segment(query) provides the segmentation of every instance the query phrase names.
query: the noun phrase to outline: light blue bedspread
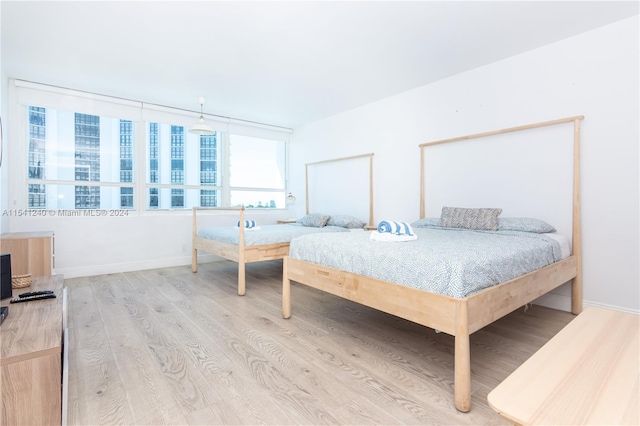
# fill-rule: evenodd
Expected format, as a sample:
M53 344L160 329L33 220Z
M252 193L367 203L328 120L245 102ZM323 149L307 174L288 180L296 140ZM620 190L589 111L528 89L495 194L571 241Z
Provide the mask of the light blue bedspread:
M330 234L302 236L290 242L290 257L366 276L457 298L462 298L486 288L509 280L560 260L560 246L558 242L541 234L511 231L481 231L420 228L414 228L418 240L406 242L389 242L371 241L368 233Z
M283 224L281 225L272 225L260 226L259 230L245 230L244 234L245 246L261 245L290 242L293 238L313 233L350 233L348 229L336 226L314 227L302 226L298 224ZM228 227L213 227L201 229L197 234L198 237L209 239L231 244L239 244L239 229L230 226Z

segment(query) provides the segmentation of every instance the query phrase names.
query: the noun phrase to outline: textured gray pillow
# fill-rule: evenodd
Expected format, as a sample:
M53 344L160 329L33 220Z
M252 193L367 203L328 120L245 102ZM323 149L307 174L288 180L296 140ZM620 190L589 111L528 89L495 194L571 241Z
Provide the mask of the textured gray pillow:
M326 225L329 226L337 226L346 228L350 229L359 228L363 228L367 223L353 216L345 215L331 215Z
M551 225L541 220L533 218L500 218L498 221L498 231L516 231L538 233L551 233L557 230Z
M441 217L441 226L452 228L458 228L478 230L483 230L496 231L498 228L498 216L502 213L502 208L465 208L443 207Z
M327 223L330 217L329 215L318 214L313 212L312 214L308 214L299 219L300 220L296 221L304 226L313 227L324 227Z

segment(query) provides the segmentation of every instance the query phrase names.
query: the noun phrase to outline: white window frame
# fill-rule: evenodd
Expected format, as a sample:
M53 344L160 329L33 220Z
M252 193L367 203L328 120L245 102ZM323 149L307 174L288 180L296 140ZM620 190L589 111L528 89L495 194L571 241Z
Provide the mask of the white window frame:
M130 211L132 215L160 214L182 212L191 212L191 208L161 209L150 209L147 205L148 188L199 189L213 189L220 190L220 206L229 206L231 188L229 184L229 153L230 133L280 141L285 145L285 188L273 190L288 193L288 176L289 146L292 129L240 120L204 114L207 123L219 132L219 156L217 160L221 176L219 185L205 188L201 185L187 185L147 183L147 171L148 167L146 122L161 122L187 126L196 121L199 112L148 104L140 102L14 79L10 79L8 89L10 132L15 143L10 145L8 156L11 160L10 187L10 209L28 209L28 184L69 185L71 181L43 180L28 179L27 113L27 106L35 106L112 117L133 121L135 137L133 152L134 156L134 182L86 182L87 186L134 187L134 208ZM265 191L265 188L242 188L242 190L252 190ZM286 210L285 206L268 210Z

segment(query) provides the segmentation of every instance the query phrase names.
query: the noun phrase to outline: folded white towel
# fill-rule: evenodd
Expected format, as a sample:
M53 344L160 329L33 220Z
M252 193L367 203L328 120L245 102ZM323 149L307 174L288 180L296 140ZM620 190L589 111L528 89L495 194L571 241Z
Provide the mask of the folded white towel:
M246 228L243 230L248 231L257 231L262 229L258 226L255 226L251 228ZM236 227L235 225L234 230L238 230L240 229L237 225Z
M256 227L256 222L253 220L246 220L245 219L244 224L245 229L253 228ZM237 226L239 228L241 224L240 221L238 221Z
M370 239L375 241L394 242L401 242L417 240L417 235L399 235L385 232L371 231Z
M405 222L398 222L392 221L384 220L378 223L378 232L383 233L389 233L399 235L413 235L413 231L411 226Z

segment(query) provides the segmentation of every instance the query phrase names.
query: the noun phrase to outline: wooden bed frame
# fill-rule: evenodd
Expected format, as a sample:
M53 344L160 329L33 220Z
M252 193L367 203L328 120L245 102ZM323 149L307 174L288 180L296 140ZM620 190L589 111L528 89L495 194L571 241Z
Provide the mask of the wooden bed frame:
M245 207L193 207L192 242L192 271L197 273L198 267L197 251L200 250L238 263L238 295L242 296L246 293L245 274L245 263L282 259L289 254L289 242L249 246L245 245L245 230L244 225ZM238 221L242 224L239 230L239 241L237 245L208 239L197 236L197 211L211 210L235 212L239 213ZM358 155L327 160L305 164L306 186L306 214L309 214L308 166L349 160L367 157L369 158L369 224L373 224L373 185L372 181L373 171L373 153Z
M572 312L577 315L582 309L580 194L580 169L579 162L580 122L585 116L577 116L568 118L487 132L450 139L421 144L421 196L420 217L424 219L424 148L433 145L459 141L569 122L574 122L573 153L573 188L572 253L569 257L545 267L461 299L428 292L287 257L283 260L283 318L291 318L291 280L312 287L449 334L455 337L454 398L456 409L467 413L471 407L470 335L480 329L572 279Z

